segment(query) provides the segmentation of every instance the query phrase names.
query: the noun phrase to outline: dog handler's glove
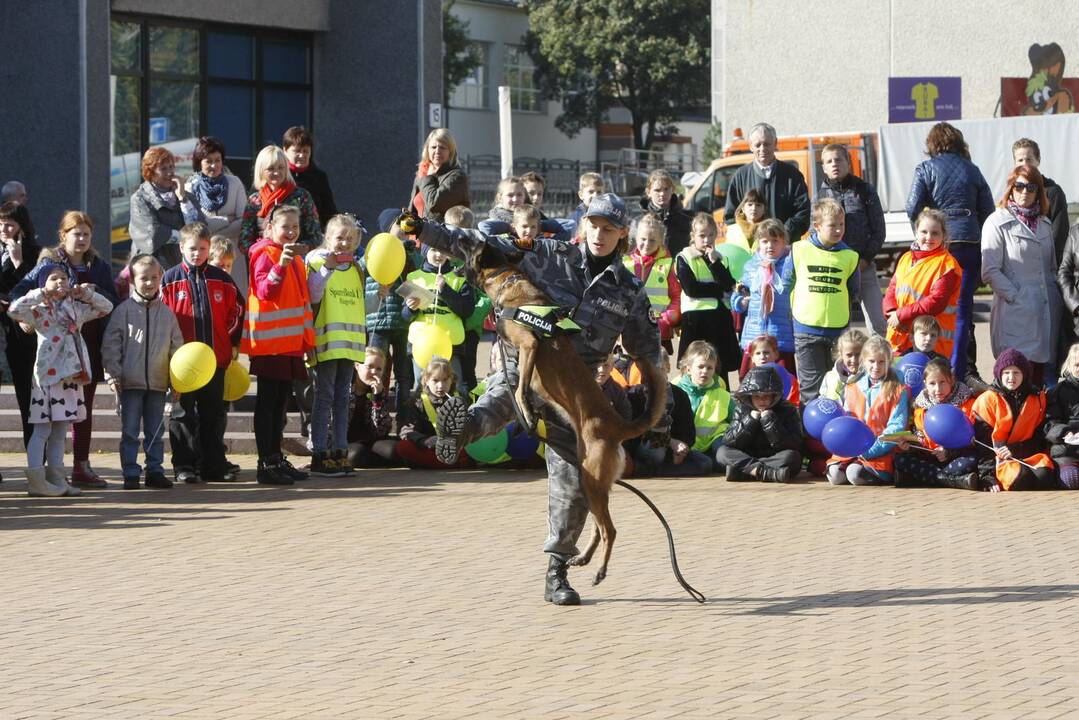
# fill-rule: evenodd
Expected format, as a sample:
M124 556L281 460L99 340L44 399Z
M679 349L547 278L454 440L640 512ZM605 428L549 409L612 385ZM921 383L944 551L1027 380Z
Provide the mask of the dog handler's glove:
M422 218L406 209L402 209L401 213L398 217L395 222L402 232L410 236L415 237L420 235L423 229L424 222Z

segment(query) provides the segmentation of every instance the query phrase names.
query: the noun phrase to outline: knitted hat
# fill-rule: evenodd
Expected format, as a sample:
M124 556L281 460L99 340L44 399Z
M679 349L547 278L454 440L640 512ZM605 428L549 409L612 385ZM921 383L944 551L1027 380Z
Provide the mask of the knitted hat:
M66 277L68 274L67 268L62 264L53 262L45 262L40 267L37 277L37 285L39 289L44 288L48 278L54 271L61 271Z
M997 358L994 364L993 371L993 375L996 381L1000 383L1003 370L1012 366L1017 367L1023 374L1024 382L1029 382L1031 378L1032 370L1030 362L1021 351L1012 348L1008 348L1001 353Z

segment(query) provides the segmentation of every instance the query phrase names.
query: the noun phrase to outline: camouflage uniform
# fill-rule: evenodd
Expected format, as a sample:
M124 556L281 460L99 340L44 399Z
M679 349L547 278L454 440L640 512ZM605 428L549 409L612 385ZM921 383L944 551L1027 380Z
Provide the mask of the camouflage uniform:
M657 325L650 315L650 303L639 280L617 260L594 277L590 276L584 247L550 239L536 239L517 266L553 303L572 310L572 318L583 330L570 336L577 352L588 368L605 361L619 338L627 353L634 357L642 357L658 365L660 341ZM580 485L576 435L571 425L553 408L533 394L534 406L546 424L548 449L546 455L549 478L549 533L543 550L565 560L577 554L576 544L588 516L588 504ZM489 378L487 392L468 409L470 418L462 444L499 432L514 418L513 391L518 381L516 349L503 344L504 370ZM478 243L489 243L510 254L521 249L510 240L476 231L443 226L427 222L417 240L460 258Z

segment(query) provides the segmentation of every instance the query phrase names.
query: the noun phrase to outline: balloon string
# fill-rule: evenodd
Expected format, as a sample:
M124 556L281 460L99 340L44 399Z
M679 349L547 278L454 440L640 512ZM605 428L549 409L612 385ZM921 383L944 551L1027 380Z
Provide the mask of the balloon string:
M991 451L996 455L997 449L987 444L975 439L973 442ZM1023 461L1013 457L1009 460L1016 462L1025 467L1031 470L1035 470L1035 467ZM998 467L1002 463L1008 460L1001 460L998 455L997 460Z

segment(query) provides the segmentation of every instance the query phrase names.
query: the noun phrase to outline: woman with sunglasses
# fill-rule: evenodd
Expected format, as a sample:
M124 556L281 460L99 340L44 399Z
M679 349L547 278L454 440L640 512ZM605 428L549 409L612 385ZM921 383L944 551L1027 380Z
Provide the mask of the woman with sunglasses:
M907 215L914 224L923 209L930 208L944 212L947 218L947 234L950 239L950 252L963 270L957 310L956 345L954 370L957 376L973 387L984 388L984 384L977 375L974 336L973 307L974 294L980 282L981 270L980 234L983 223L994 211L992 193L979 168L971 161L968 147L961 131L949 123L941 122L932 127L926 138L926 152L930 157L917 166L906 206Z
M996 209L983 226L981 243L982 279L993 289L994 297L990 320L991 345L994 357L1010 348L1021 351L1032 363L1032 384L1037 388L1043 386L1045 365L1054 354L1063 303L1057 280L1057 269L1051 224L1047 217L1048 201L1043 178L1038 170L1031 166L1017 166L1010 174L1006 191Z

